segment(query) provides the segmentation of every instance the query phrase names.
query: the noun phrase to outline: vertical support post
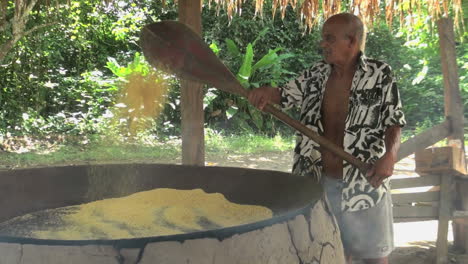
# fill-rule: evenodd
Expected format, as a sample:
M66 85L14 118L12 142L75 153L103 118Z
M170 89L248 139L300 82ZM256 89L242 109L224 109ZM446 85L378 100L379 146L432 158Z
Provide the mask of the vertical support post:
M440 194L439 205L439 210L438 227L436 247L436 264L448 264L448 228L449 222L451 218L452 212L452 187L453 175L449 174L441 174Z
M191 81L181 80L181 97L182 137L182 163L186 165L193 165L204 166L205 158L204 131L203 93L203 84ZM201 35L201 18L202 0L179 0L178 5L179 21L187 25L197 33Z
M459 84L459 79L456 60L455 39L452 20L448 18L442 18L437 22L438 28L441 61L444 83L445 109L445 116L451 121L452 133L448 138L449 144L456 145L461 148L462 152L463 163L466 169L466 166L464 147L463 114L463 105L461 99ZM465 244L468 236L468 230L464 226L454 223L454 245L457 249L468 251L468 245ZM457 191L456 206L458 210L468 210L468 205L462 201L467 200L468 192L458 186Z

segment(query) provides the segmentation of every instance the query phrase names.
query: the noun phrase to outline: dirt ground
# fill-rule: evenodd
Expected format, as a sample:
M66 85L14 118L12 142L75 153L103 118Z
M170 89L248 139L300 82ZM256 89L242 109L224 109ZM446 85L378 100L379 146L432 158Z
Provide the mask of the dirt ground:
M395 241L396 250L390 255L390 264L423 264L434 263L435 255L435 242L437 234L437 221L428 221L424 222L400 223L394 223ZM218 155L208 156L205 162L207 166L217 166L240 167L281 171L290 172L292 164L292 152L265 153L250 155ZM395 177L417 176L414 171L415 166L414 162L414 158L411 156L398 162L395 169ZM452 256L449 263L458 263ZM450 229L449 231L449 241L453 240ZM358 260L352 263L360 263Z

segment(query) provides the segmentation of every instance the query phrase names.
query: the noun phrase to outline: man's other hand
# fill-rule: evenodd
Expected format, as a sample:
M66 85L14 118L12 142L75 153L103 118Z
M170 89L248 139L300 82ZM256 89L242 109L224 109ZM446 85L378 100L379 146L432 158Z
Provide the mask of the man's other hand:
M268 86L263 86L249 92L248 99L250 103L256 107L261 110L269 103L278 104L280 103L281 97L280 90L277 88L272 87Z
M386 154L376 161L366 175L368 179L370 184L375 188L379 187L386 178L390 177L393 173L395 161L395 159L392 154L387 153Z

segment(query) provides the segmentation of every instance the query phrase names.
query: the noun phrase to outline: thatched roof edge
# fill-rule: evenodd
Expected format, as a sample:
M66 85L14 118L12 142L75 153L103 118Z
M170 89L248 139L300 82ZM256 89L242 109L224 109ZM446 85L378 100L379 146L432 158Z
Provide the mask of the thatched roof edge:
M273 16L279 15L284 18L287 6L290 6L297 11L299 17L302 22L309 30L319 23L319 21L341 12L349 12L358 15L366 25L371 26L384 11L387 25L392 26L395 19L398 19L400 26L404 27L410 25L414 22L414 17L425 11L429 14L431 19L435 21L442 17L452 16L455 25L459 28L464 28L462 0L355 0L271 0L271 11ZM205 0L208 7L216 6L218 10L221 8L225 9L230 18L236 15L240 15L244 4L252 3L255 7L255 15L260 16L263 14L267 0ZM349 11L344 9L345 5L349 7ZM164 4L167 0L162 0Z

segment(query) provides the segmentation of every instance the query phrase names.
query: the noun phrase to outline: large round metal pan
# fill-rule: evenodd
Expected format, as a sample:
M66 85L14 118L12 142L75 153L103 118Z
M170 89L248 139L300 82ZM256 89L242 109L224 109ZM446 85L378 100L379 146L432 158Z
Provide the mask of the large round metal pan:
M25 214L42 210L81 204L98 200L126 196L133 193L158 188L191 189L201 188L208 193L221 193L229 200L234 203L266 206L272 210L274 214L273 218L249 224L219 229L184 234L130 239L102 240L46 240L7 236L0 234L0 242L31 244L64 245L111 244L118 247L139 247L149 242L162 241L182 241L189 239L208 237L214 237L220 239L272 225L292 218L299 214L308 214L311 208L322 196L322 190L319 183L310 178L296 176L288 173L273 171L226 167L205 167L159 164L108 164L104 165L89 165L6 170L0 171L0 222Z

